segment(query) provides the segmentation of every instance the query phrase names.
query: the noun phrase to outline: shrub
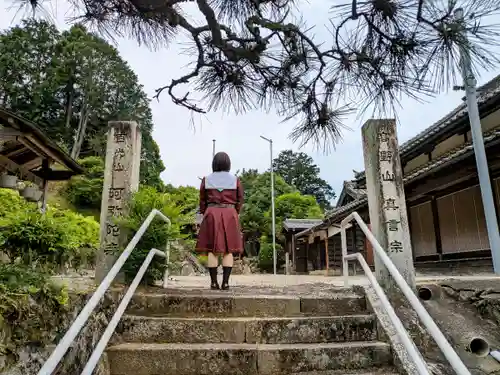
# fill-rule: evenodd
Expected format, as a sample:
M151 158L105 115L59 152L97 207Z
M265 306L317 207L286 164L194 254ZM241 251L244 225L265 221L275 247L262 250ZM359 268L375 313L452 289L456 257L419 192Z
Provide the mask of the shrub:
M128 259L123 268L127 282L134 278L148 253L153 247L163 251L168 240L179 239L183 237L180 232L180 228L185 225L191 224L194 219L191 215L184 215L182 206L178 205L174 195L170 193L161 193L152 187L142 187L132 198L129 208L129 215L120 220L120 224L130 232L129 241L153 209L157 209L165 215L172 221L170 229L165 222L157 218L153 221L144 235ZM165 259L155 256L144 277L144 281L149 284L162 278L166 267ZM174 251L173 246L170 251Z
M62 267L69 265L77 268L85 263L92 263L99 244L99 225L93 218L89 218L68 210L62 210L55 208L49 208L45 215L41 214L36 204L26 202L23 198L14 192L0 189L0 202L2 202L0 212L0 250L7 254L11 262L18 262L33 268L37 267L42 268L49 272L53 272Z
M67 312L69 305L69 297L65 287L58 286L52 282L47 275L21 265L7 264L0 264L0 356L7 359L3 364L11 364L16 362L17 348L22 347L28 344L35 345L45 345L53 339L49 336L62 324L63 312Z
M258 257L258 265L260 270L268 272L272 272L274 268L273 246L271 240L266 237L267 236L262 236L260 240L260 249ZM277 269L283 263L284 253L282 246L278 243L276 243L277 261Z
M68 201L78 208L83 208L100 209L104 176L104 160L99 157L92 156L80 160L79 162L85 169L85 174L82 176L76 176L71 179L65 191L65 195Z
M199 262L202 266L207 267L208 261L208 256L206 255L198 255L197 258Z

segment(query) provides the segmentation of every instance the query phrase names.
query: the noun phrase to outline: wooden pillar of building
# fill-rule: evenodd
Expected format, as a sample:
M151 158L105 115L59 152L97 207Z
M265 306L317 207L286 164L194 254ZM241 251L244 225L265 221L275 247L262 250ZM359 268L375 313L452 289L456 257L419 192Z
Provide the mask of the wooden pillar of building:
M328 238L328 230L326 230L325 242L325 255L326 269L326 273L328 276L329 268L329 255Z

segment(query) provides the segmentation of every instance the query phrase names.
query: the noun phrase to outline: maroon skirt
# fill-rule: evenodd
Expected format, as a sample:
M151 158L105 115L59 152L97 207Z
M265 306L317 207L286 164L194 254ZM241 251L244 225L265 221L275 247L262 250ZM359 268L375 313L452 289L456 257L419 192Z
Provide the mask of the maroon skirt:
M219 254L230 253L234 253L238 254L243 252L243 241L239 221L239 217L235 208L229 207L208 207L205 212L202 223L201 223L196 246L196 252L205 253L211 252Z

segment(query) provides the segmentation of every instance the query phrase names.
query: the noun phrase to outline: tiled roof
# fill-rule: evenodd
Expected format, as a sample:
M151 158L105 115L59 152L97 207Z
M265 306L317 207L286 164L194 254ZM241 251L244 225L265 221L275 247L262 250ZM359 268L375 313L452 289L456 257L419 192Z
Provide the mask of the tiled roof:
M344 181L344 186L349 193L353 198L358 199L366 195L366 190L357 187L356 181Z
M409 151L413 148L424 142L433 135L462 119L468 116L467 107L465 103L462 103L447 115L432 125L405 142L400 146L399 151L402 154ZM500 77L499 75L477 89L477 98L478 106L486 102L490 99L500 94ZM356 179L362 179L365 175L364 171L363 171L356 174Z
M442 155L438 158L434 159L414 170L403 178L404 184L412 181L424 174L431 171L435 171L449 162L461 156L466 156L471 153L473 153L473 145L472 141L470 141L453 149ZM496 129L483 134L484 142L485 144L490 142L500 137L500 130Z
M286 219L283 223L283 225L284 229L288 230L293 229L308 229L320 224L323 223L323 219Z
M406 184L415 180L427 173L434 172L447 165L451 161L461 156L468 156L473 153L473 145L471 141L455 148L435 159L414 170L402 179L405 184ZM334 222L346 216L350 213L363 206L368 202L366 195L344 206L335 209L330 212L324 222L310 229L318 228L327 223ZM484 142L488 143L494 140L500 139L500 131L499 129L484 133Z

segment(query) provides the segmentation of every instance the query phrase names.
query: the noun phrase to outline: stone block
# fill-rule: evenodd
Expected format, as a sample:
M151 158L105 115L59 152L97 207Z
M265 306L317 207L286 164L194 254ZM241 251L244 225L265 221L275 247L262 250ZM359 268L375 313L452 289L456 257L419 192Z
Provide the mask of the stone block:
M234 304L232 313L236 316L258 316L265 317L274 316L278 317L283 316L291 316L300 314L301 310L301 302L298 297L281 295L277 296L273 295L264 296L261 295L257 296L240 296L234 297Z
M263 345L259 347L258 358L259 374L265 375L286 374L296 372L315 371L367 369L386 366L392 362L392 357L390 348L387 344L379 343L331 343L325 344Z
M305 297L301 297L301 313L311 315L336 316L357 314L365 312L367 308L365 296L353 294L340 294L338 295L334 295L327 297L313 297L309 298Z
M166 315L193 316L228 315L232 313L234 302L232 296L206 296L184 295L148 294L135 294L129 306L129 311L148 315Z
M231 318L188 318L166 317L153 317L125 316L122 320L117 328L117 333L121 335L122 340L126 342L157 343L245 343L246 325L245 319Z
M370 369L390 365L392 361L390 348L386 343L368 343L298 344L263 345L241 344L121 344L108 349L112 375L150 375L154 374L169 375L254 375L258 374L269 375L289 374L294 372L315 371Z
M136 294L132 299L128 311L136 315L159 315L164 316L168 315L185 317L200 316L212 317L219 316L288 316L301 314L301 302L299 297L266 295L250 296L218 295L219 294L207 295L178 295L156 294Z
M109 349L108 354L111 361L111 375L118 375L226 375L257 375L257 352L254 347L250 348L244 345L231 344L123 344Z
M364 315L357 316L325 317L308 317L286 318L266 319L252 320L247 323L246 332L246 342L251 343L265 343L269 344L290 343L321 343L336 342L359 341L369 341L376 340L377 333L375 320L374 316Z
M357 341L371 341L377 338L375 320L374 316L367 315L335 317L304 317L262 318L244 317L214 318L148 317L134 316L128 315L123 318L116 330L122 341L129 342L154 343L257 343L270 344L313 343Z

